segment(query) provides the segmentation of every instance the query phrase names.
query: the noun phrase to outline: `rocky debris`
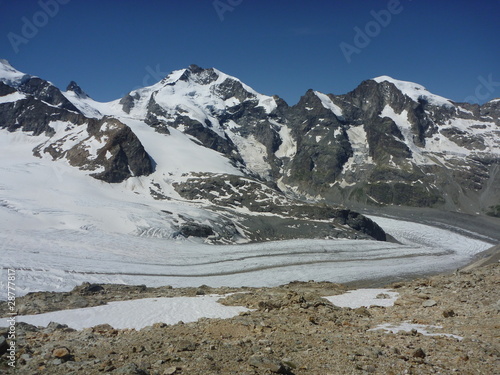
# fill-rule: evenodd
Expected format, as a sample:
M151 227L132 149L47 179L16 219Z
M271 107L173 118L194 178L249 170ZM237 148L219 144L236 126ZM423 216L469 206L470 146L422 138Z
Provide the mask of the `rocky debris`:
M138 365L134 363L130 363L119 368L114 370L114 371L110 368L108 368L106 372L110 372L111 371L115 374L137 375L149 375L149 372L142 369L138 367Z
M173 366L175 367L170 367L166 369L163 373L163 375L172 375L177 373L181 371L183 369L180 367Z
M248 306L253 309L230 319L203 319L193 323L169 325L158 323L140 330L126 329L117 330L107 324L77 331L51 325L52 329L17 323L17 359L15 371L8 367L3 355L0 360L0 370L8 374L100 374L104 373L129 374L253 374L274 373L314 375L363 373L388 374L450 374L458 371L465 374L495 374L500 363L500 348L497 337L499 312L497 306L500 296L500 265L496 263L480 268L389 285L401 296L394 306L356 309L335 307L321 296L343 293L347 288L335 283L297 282L274 288L246 288L225 298L222 303ZM103 291L85 294L90 304L112 294L117 300L165 295L195 295L200 289L208 293L227 292L231 289L215 289L207 287L178 289L102 285ZM463 337L430 336L416 331L393 333L371 329L383 323L400 324L405 322L428 326L427 332L436 332L429 326L441 326L438 331ZM439 302L439 308L422 307L423 296ZM91 284L76 288L73 293L81 295ZM455 314L446 319L442 312L451 310ZM38 299L54 295L40 293L35 295ZM61 353L63 360L53 355L58 349ZM28 300L34 302L33 294Z
M41 157L46 154L54 160L64 158L68 160L70 164L81 169L91 171L91 176L107 182L121 182L131 176L149 175L154 169L152 160L137 137L128 126L113 118L105 117L99 120L85 117L55 86L38 78L30 78L15 89L19 92L23 93L26 97L17 101L0 104L0 127L12 132L20 129L35 136L44 134L50 138L33 149L34 156ZM63 133L60 128L57 132L53 125L56 121L68 123ZM98 146L95 154L90 145ZM6 85L2 83L3 91ZM67 147L68 140L71 146Z
M197 237L208 237L214 234L213 230L210 226L202 224L194 223L189 223L184 225L180 227L180 232L184 237L188 237L192 236Z
M248 363L252 366L260 370L264 371L268 370L273 373L284 374L290 374L290 372L284 364L280 361L276 359L265 356L259 355L253 355L248 359Z
M174 183L173 186L182 197L192 201L204 202L207 206L212 205L214 210L225 209L229 211L237 211L243 208L254 213L260 213L273 214L262 216L248 215L243 221L244 226L251 229L247 234L253 242L271 239L314 238L372 238L382 241L387 239L386 234L381 227L370 219L356 212L324 204L312 203L307 203L289 197L270 184L249 177L221 174L199 174L188 178L183 182ZM213 229L208 226L195 223L189 223L179 229L183 236L207 237L213 234Z

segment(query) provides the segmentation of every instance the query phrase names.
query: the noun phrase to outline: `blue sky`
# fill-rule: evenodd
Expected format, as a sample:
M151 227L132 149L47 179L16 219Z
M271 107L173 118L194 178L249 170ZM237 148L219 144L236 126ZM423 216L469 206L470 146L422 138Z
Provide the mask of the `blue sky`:
M273 0L166 0L161 1L61 0L0 0L0 57L9 60L17 69L49 80L62 89L73 79L91 96L98 101L113 100L136 88L154 83L173 70L184 68L193 63L206 68L214 67L239 78L259 92L269 95L277 94L293 106L310 87L326 93L343 94L354 89L361 81L382 75L419 83L434 93L458 101L468 100L484 102L500 96L500 0L464 1L387 0L383 1Z

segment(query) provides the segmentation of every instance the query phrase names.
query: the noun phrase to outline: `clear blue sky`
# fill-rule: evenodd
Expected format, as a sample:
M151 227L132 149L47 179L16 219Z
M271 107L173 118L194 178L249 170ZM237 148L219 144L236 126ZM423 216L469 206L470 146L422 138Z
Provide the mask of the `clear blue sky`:
M432 92L459 101L475 95L482 103L500 95L500 0L444 0L440 1L410 0L373 1L283 0L209 0L119 1L105 0L0 0L0 57L9 60L17 69L49 80L62 89L73 79L91 96L98 101L113 100L140 86L152 84L173 70L184 68L193 63L206 68L214 67L239 78L259 92L270 95L277 94L292 105L310 88L327 93L343 94L352 90L363 80L383 75L422 84ZM341 48L341 42L357 49L347 59ZM368 39L355 41L356 29L369 33ZM386 15L377 22L374 13ZM35 29L28 27L26 22L35 24Z

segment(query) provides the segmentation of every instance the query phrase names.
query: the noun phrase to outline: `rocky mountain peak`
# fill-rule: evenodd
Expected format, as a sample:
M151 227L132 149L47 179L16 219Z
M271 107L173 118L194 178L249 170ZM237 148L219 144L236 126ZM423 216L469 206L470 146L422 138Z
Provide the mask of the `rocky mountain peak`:
M189 71L195 74L199 74L206 70L195 64L190 64L188 68Z
M154 85L133 91L116 103L109 106L89 100L81 100L85 94L74 81L68 87L68 104L51 84L31 76L15 87L25 97L40 100L40 113L47 109L41 104L46 103L75 112L70 104L75 102L85 116L96 103L97 119L104 115L111 115L127 124L129 118L147 125L165 137L187 137L199 147L216 151L231 162L237 172L276 184L280 189L296 196L345 204L394 204L443 207L471 212L485 211L498 204L500 193L491 186L497 186L500 179L500 141L497 134L500 121L500 100L492 100L484 105L457 103L431 93L422 85L383 76L363 81L352 91L343 95L326 94L309 89L295 106L289 106L279 97L260 94L238 79L213 68L204 68L194 64L186 68L176 70ZM49 118L41 122L30 118L21 126L27 131L40 122L36 133L50 132ZM12 104L3 115L13 130L18 127L18 106ZM112 181L127 178L125 157L118 152L105 154L111 161L122 161L122 173ZM24 77L22 73L1 63L0 77ZM137 151L128 153L148 162L138 146ZM13 92L7 83L1 90L6 96ZM106 166L108 159L98 157L97 161Z
M8 61L4 59L0 59L0 81L8 85L13 87L17 87L30 78L30 76L19 71L12 66Z
M391 84L395 87L404 95L410 98L415 102L422 103L427 103L431 105L437 106L454 107L454 104L448 99L434 94L430 92L423 86L417 83L399 80L393 78L388 76L380 76L371 80L381 84L385 84L386 88L388 86L387 83Z
M77 97L78 97L82 99L89 98L89 97L81 88L75 81L71 81L68 86L67 85L66 91L71 91L75 93Z

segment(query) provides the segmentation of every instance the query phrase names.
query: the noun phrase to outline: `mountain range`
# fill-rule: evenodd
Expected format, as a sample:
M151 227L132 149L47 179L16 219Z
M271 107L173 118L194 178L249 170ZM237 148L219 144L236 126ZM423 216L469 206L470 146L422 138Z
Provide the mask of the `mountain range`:
M500 98L481 105L455 102L431 93L420 85L383 76L364 81L352 91L343 95L325 94L311 89L292 107L279 97L260 94L239 80L213 68L205 69L195 65L173 72L154 85L132 91L122 98L106 103L95 101L72 81L64 92L47 81L18 71L5 60L0 60L0 140L4 137L4 159L23 145L23 168L41 163L65 171L62 177L38 184L34 173L32 182L40 192L59 189L74 203L73 186L91 206L101 207L93 197L109 196L114 208L126 212L117 219L116 228L141 235L175 238L196 238L213 243L245 242L297 238L371 238L386 240L385 232L373 221L347 207L394 205L437 208L451 211L498 215L500 210ZM77 228L94 228L102 212L89 210L84 214L68 209L78 219L66 221ZM1 191L1 208L20 211L26 198L4 187ZM12 177L19 160L13 157L9 169Z

